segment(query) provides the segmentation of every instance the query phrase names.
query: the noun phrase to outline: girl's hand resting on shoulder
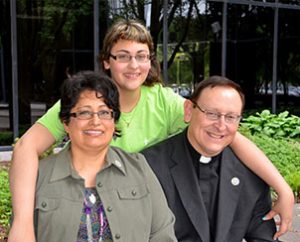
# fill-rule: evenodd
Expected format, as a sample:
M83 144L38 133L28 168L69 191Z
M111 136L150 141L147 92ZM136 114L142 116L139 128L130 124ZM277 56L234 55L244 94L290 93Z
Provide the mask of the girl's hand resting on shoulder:
M263 220L269 220L273 218L277 215L281 218L277 221L275 220L276 224L278 227L278 231L274 234L274 239L277 239L288 231L292 224L293 213L294 203L294 197L293 192L289 189L284 196L278 196L278 198L274 203L272 210L267 214L264 216Z

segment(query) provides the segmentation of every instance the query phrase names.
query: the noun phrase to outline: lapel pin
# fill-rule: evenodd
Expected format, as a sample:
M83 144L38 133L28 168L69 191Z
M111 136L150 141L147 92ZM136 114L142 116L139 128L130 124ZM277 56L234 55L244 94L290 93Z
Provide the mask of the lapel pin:
M231 180L231 184L234 186L238 186L240 182L239 178L235 177L234 176Z
M122 165L120 161L116 160L115 161L115 165L120 168L121 166L122 168Z

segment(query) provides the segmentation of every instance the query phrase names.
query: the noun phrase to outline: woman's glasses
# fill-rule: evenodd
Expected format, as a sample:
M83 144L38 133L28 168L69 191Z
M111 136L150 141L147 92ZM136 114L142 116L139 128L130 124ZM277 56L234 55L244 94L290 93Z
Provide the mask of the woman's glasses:
M146 63L150 60L150 56L147 54L138 54L135 56L130 56L132 55L125 53L121 53L123 54L111 55L113 54L108 55L118 62L123 63L128 63L133 59L131 58L135 58L136 62L139 63Z
M97 112L94 112L86 110L87 111L81 111L70 113L70 116L73 117L77 118L81 120L88 120L93 118L95 114L97 115L99 119L105 120L109 120L113 118L114 118L114 111L108 110L101 110Z

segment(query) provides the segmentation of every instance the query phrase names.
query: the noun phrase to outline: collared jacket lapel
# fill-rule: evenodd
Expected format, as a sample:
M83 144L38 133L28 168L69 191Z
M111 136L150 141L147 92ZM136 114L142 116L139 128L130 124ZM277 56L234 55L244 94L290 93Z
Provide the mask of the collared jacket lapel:
M243 186L243 178L240 164L238 165L240 161L234 156L230 148L226 148L222 153L220 172L219 197L218 202L217 223L215 241L222 242L227 235L230 230L234 217L235 212L238 204L241 193L241 189Z
M208 218L204 203L202 198L202 194L199 188L198 184L198 180L194 171L194 167L190 156L188 151L188 148L185 142L185 137L186 133L184 131L181 135L177 136L177 142L172 143L174 144L172 151L172 158L169 164L171 175L176 186L181 200L186 211L191 221L203 242L207 242L210 241L210 235Z

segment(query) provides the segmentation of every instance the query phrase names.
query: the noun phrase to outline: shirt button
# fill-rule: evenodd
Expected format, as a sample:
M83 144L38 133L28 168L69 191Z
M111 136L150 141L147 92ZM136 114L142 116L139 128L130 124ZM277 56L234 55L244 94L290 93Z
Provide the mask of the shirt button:
M107 209L108 212L111 212L113 210L111 206L108 206Z
M42 202L41 206L44 208L47 207L47 203L46 202Z
M98 182L97 185L100 189L103 185L101 182Z
M121 235L119 234L115 234L115 238L118 239L122 238L121 237Z
M136 196L137 193L136 190L132 190L132 192L131 192L133 196Z

